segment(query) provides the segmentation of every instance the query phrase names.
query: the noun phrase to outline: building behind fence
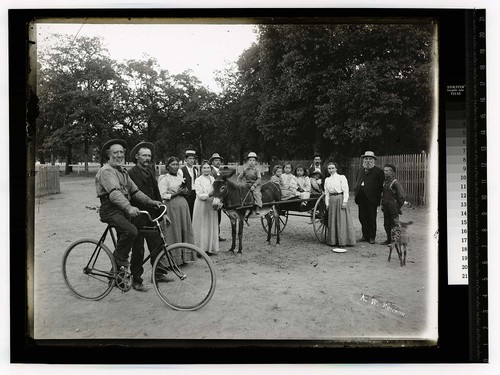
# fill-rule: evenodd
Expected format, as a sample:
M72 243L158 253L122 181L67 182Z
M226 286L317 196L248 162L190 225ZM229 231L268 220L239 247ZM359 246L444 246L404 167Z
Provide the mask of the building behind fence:
M427 186L429 174L428 167L428 156L425 152L418 154L396 155L377 156L376 165L382 168L386 163L394 165L396 169L396 179L401 183L406 195L406 200L412 204L420 206L427 204L428 200L427 196L428 192ZM362 167L362 159L358 157L346 159L345 169L345 174L348 180L350 189L353 190L356 183L357 173Z
M36 165L35 186L35 197L45 196L51 194L56 194L60 193L60 170L59 166L53 165Z

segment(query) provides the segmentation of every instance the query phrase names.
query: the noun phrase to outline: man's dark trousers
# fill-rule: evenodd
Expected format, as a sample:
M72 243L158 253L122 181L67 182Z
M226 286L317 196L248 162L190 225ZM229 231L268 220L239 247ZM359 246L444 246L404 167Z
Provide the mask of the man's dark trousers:
M124 213L116 209L107 210L106 204L101 204L101 220L106 223L110 224L115 227L118 235L117 244L113 254L119 268L122 266L128 267L128 257L134 242L138 235L138 231L137 226L144 225L145 220L142 215L140 216L129 219Z
M359 211L358 215L362 228L362 235L365 240L371 240L375 239L376 235L376 225L377 209L377 205L373 204L366 196L362 187L358 193L357 202Z
M152 266L160 248L158 247L163 243L158 233L152 231L150 232L141 232L139 231L133 243L131 259L131 271L134 271L133 276L133 282L140 284L143 282L142 276L144 272L144 269L142 264L144 260L144 255L145 251L144 246L144 240L146 240L147 244L151 256L150 261Z

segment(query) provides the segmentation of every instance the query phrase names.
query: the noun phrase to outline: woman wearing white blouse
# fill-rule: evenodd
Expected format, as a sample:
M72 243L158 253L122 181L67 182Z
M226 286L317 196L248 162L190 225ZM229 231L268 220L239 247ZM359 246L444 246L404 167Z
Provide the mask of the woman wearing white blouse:
M349 188L346 176L337 174L337 164L333 162L329 162L327 166L330 177L326 178L324 183L325 195L325 203L328 210L328 227L326 239L328 245L337 246L352 246L356 244L355 236L355 232L349 207L347 204L349 197Z
M218 213L212 208L213 194L213 183L215 179L211 174L211 167L208 161L203 161L200 167L202 174L196 179L194 184L196 192L196 199L194 205L192 222L195 245L204 251L209 255L215 255L219 250L218 221Z

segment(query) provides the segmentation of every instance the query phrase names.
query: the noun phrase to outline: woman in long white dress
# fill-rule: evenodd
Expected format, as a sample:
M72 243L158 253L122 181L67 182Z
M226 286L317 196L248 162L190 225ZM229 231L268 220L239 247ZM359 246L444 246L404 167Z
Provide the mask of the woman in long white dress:
M218 221L218 216L217 211L213 209L212 205L213 197L213 183L215 179L211 174L211 167L208 161L203 161L201 165L201 175L195 181L196 199L194 204L192 225L195 245L205 252L209 255L215 255L219 250Z
M165 233L167 244L173 244L182 242L194 244L193 234L189 207L186 199L187 191L183 177L178 174L179 166L179 160L172 156L166 161L167 172L159 177L158 183L159 191L164 203L167 207L167 214L171 220L171 224L165 228ZM196 261L196 256L194 252L187 250L178 250L172 253L177 264L181 264Z
M349 206L347 204L349 196L349 187L346 177L337 173L337 164L333 162L329 162L327 166L330 176L325 179L324 189L325 191L325 203L328 210L328 227L326 239L328 245L337 246L352 246L356 244L355 236L355 232Z

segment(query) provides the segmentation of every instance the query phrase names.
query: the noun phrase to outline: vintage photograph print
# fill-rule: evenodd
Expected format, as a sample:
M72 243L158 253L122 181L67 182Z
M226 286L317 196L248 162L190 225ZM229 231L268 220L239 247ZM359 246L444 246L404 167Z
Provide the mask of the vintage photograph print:
M214 18L39 18L30 23L30 85L37 104L36 135L31 163L36 176L32 206L34 233L28 288L30 333L35 340L141 339L186 340L244 340L319 341L325 345L434 346L438 339L438 128L438 24L431 18Z

